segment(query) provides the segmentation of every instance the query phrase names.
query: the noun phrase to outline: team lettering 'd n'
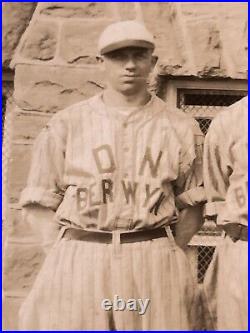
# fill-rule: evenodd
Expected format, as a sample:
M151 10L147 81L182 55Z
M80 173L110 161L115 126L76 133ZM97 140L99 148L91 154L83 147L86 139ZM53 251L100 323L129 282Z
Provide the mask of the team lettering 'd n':
M77 190L77 208L80 213L84 213L85 209L93 207L97 207L103 204L113 203L115 199L114 186L123 193L124 199L124 204L135 204L140 193L146 193L141 204L145 208L151 200L154 204L150 211L156 215L164 198L164 194L161 192L159 197L160 187L153 187L149 184L121 179L117 180L115 184L114 184L112 179L107 176L103 176L103 178L98 182L91 184L87 187L79 188ZM93 149L93 157L99 174L112 174L116 171L115 159L111 147L107 144L105 144ZM152 152L150 147L147 147L143 156L139 170L138 175L142 177L148 164L152 179L157 177L161 159L163 154L160 150L155 161L152 156Z
M139 175L143 175L145 167L147 163L148 162L152 177L154 178L157 177L157 173L162 155L162 151L160 151L156 160L156 162L153 161L151 150L148 146L146 149L146 151L144 157L142 161L141 167L140 168Z
M93 150L94 160L95 158L96 165L100 174L107 173L113 173L115 170L115 163L111 147L110 146L106 144L94 149Z

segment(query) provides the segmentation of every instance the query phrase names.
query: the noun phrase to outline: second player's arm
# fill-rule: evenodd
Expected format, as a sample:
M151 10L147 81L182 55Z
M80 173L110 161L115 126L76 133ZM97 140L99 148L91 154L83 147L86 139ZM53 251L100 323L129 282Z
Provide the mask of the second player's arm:
M196 123L193 121L185 137L185 141L183 143L183 147L184 151L181 156L181 173L174 183L174 191L176 196L175 200L179 213L178 222L175 226L175 238L176 242L181 248L185 249L191 239L201 228L204 222L203 213L204 203L206 202L206 198L203 183L203 174L202 170L203 160L203 147L204 137Z
M193 236L195 234L200 230L203 224L203 204L198 204L198 205L184 209L180 212L179 219L178 223L176 223L175 228L175 240L177 244L178 245L182 248L185 249L189 242Z

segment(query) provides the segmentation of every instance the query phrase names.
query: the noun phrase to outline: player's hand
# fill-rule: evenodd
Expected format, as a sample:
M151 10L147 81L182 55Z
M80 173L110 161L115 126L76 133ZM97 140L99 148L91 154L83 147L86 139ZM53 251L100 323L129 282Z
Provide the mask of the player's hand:
M48 252L54 243L57 237L59 231L59 227L57 223L55 223L54 218L55 213L51 209L37 205L29 205L23 209L22 213L22 217L29 223L36 234L45 253L49 253Z

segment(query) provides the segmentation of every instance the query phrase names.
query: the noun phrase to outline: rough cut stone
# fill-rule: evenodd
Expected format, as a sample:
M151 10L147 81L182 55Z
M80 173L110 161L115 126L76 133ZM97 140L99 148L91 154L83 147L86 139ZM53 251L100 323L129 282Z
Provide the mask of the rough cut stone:
M44 253L41 247L37 245L27 245L19 243L14 243L8 242L3 265L4 265L3 276L3 288L7 293L10 289L14 295L14 293L21 294L27 294L31 287L45 257Z
M188 27L188 33L189 33L192 45L192 53L194 57L194 61L197 73L206 75L211 76L215 75L222 70L221 65L221 53L222 45L219 31L216 26L216 21L207 21L203 22L200 21L196 22L192 22Z
M27 145L13 144L12 149L12 156L9 162L9 174L8 193L10 203L16 203L19 201L20 193L23 189L26 183L31 161L31 151L32 147L31 145Z
M96 64L97 47L98 39L100 34L103 30L111 21L104 20L100 22L92 21L94 22L65 22L62 28L60 46L60 57L70 64Z
M16 80L15 99L18 106L24 110L31 110L47 112L55 112L72 104L93 96L95 93L100 92L104 85L103 74L98 68L87 68L40 66L18 65L16 69Z
M63 2L47 2L49 3L40 4L40 13L45 15L57 17L70 18L93 18L105 16L106 12L105 8L106 4L101 2L69 2L71 3Z
M119 3L120 2L116 3L117 9L119 13L119 16L120 20L135 20L136 18L135 3L131 2L127 2Z
M19 238L22 242L24 238L28 245L29 244L35 243L40 244L41 240L38 234L33 230L31 226L25 219L22 215L22 213L21 209L9 208L9 217L7 229L8 237L9 241L10 240L18 241Z
M227 57L227 61L230 62L230 66L233 71L233 75L237 78L243 78L247 79L248 75L247 68L248 70L248 39L247 30L248 32L247 25L248 27L247 17L242 17L238 16L233 18L232 17L228 17L224 20L223 25L223 29L221 30L221 34L223 37L223 46L224 50L230 50L230 52L226 52L225 56ZM232 29L232 20L234 24Z
M199 18L214 17L214 18L218 17L218 21L219 20L227 16L236 17L234 16L240 15L242 18L242 14L245 10L247 15L247 4L243 2L233 3L235 2L230 2L230 6L227 2L210 2L209 4L205 2L200 2L196 3L192 2L182 2L181 4L181 8L182 12L186 17L187 19L192 18Z
M2 64L4 68L8 68L8 66L12 58L15 49L32 16L37 3L33 2L3 2L2 5Z
M23 44L20 53L23 57L35 60L41 60L45 61L53 59L56 49L57 40L58 36L57 35L58 31L56 23L52 22L48 23L49 22L40 22L35 23L29 31Z
M212 78L219 77L224 78L247 79L247 4L230 4L230 11L227 3L206 3L141 3L144 18L147 26L154 34L156 38L156 53L159 57L159 61L158 66L160 75L173 76L190 76L204 78Z
M158 3L157 5L154 3L141 3L145 23L149 30L154 34L156 46L155 52L159 58L159 64L164 58L164 62L172 66L178 65L182 65L185 60L185 55L183 51L184 46L181 39L180 32L178 29L178 25L175 19L174 5L170 3Z
M6 296L3 300L2 307L3 311L2 313L3 325L2 330L5 331L18 331L18 313L21 305L25 298L21 297L17 297L14 295L12 296Z
M46 125L52 115L46 115L38 113L24 112L23 113L20 109L16 107L13 113L12 118L12 127L13 139L16 143L17 141L24 142L31 142L36 138L38 134L41 130Z

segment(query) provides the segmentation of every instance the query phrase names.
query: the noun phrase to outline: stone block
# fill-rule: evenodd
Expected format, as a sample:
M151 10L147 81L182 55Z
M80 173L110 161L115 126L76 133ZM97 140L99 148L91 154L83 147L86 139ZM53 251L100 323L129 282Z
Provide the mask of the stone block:
M97 21L89 22L65 22L62 28L60 44L60 57L67 62L71 64L97 64L96 55L98 54L97 45L99 37L104 28L112 21L103 20L96 22Z
M38 60L47 61L53 59L54 55L55 55L58 36L58 28L56 23L52 22L48 23L48 22L37 21L31 25L24 40L20 51L20 55L25 58L33 60Z
M231 1L229 5L227 2L211 2L207 3L203 2L182 2L181 5L181 9L182 13L186 16L186 19L195 18L199 17L204 19L206 17L214 17L218 16L219 20L226 16L231 16L240 15L242 18L242 15L245 11L247 15L247 3L242 2L237 3L232 2ZM230 5L230 10L229 8Z
M41 14L54 17L71 18L96 18L105 16L107 14L106 9L106 4L102 2L68 2L70 3L64 2L47 2L45 3L40 3L39 9Z
M155 38L155 42L156 46L155 52L158 56L161 61L164 59L169 62L170 61L179 64L182 58L182 53L178 45L182 46L181 42L177 39L181 36L177 37L176 30L177 25L173 16L173 4L169 3L148 3L146 2L141 4L142 11L146 26L153 34Z
M137 12L136 14L135 3L133 2L124 2L120 3L118 2L116 3L112 3L113 6L117 6L118 12L119 12L119 16L120 20L136 20L137 17L136 16Z
M8 68L8 66L12 58L15 49L33 14L35 8L37 3L35 2L3 2L2 7L2 64L4 68Z
M233 69L235 73L235 77L247 79L248 77L247 68L248 70L248 34L247 36L248 28L248 24L247 17L241 16L237 16L233 17L226 17L224 21L220 32L222 37L223 43L224 52L230 65L231 70Z
M215 76L220 73L221 75L223 71L221 67L221 55L222 45L220 36L220 32L216 24L216 20L198 21L200 20L190 22L187 27L188 32L192 45L192 53L194 57L195 65L199 76Z
M15 86L15 90L14 94L17 105L24 110L33 110L45 112L55 112L70 105L93 96L95 93L100 92L104 85L104 74L97 67L81 68L57 66L49 66L23 65L19 65L16 67Z
M3 288L7 295L9 292L19 294L25 295L30 289L44 260L45 256L43 251L41 247L37 245L28 245L20 243L14 243L8 242L3 262Z
M31 155L32 145L13 144L11 157L9 161L9 180L7 188L9 201L11 203L16 203L19 201L20 193L23 189L26 183L31 161Z
M41 239L37 233L22 215L22 211L21 209L9 208L9 214L7 224L7 231L8 239L16 241L20 240L21 241L24 239L29 244L35 243L38 244L41 242Z
M24 297L12 296L6 296L3 301L2 308L2 330L5 331L18 331L18 313L21 305L24 300Z
M17 141L24 142L33 142L33 141L48 122L51 117L51 114L43 114L36 112L24 112L20 109L17 106L12 114L12 134L13 132L12 138L16 143Z

